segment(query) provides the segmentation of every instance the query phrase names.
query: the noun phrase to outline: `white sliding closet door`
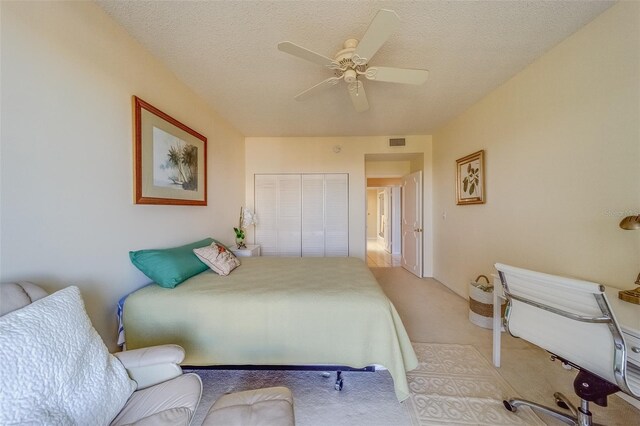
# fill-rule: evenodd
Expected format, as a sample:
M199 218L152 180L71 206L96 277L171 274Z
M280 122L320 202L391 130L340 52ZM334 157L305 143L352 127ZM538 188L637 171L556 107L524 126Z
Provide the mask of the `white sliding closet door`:
M259 219L256 228L256 244L261 245L261 251L263 256L348 256L348 174L289 174L287 175L255 175L255 209Z
M302 176L302 256L319 256L321 257L325 255L325 223L324 200L325 196L324 189L324 182L325 178L323 174L306 174Z
M301 175L255 175L255 208L258 215L259 221L255 231L256 241L261 247L261 254L265 256L301 256Z
M255 242L261 246L261 255L266 256L271 256L278 255L278 240L277 236L278 232L277 213L277 175L255 175L255 209L258 216L258 224L255 228Z
M326 174L325 180L325 256L348 256L348 176L347 174Z
M278 185L277 200L278 222L278 254L281 256L301 256L301 175L277 175Z

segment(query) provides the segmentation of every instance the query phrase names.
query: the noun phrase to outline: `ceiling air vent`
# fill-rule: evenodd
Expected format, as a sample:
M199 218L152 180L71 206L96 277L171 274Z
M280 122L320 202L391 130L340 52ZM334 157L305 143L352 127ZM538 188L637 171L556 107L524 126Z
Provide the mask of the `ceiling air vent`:
M405 138L391 138L393 139L389 139L389 146L404 146L406 145Z

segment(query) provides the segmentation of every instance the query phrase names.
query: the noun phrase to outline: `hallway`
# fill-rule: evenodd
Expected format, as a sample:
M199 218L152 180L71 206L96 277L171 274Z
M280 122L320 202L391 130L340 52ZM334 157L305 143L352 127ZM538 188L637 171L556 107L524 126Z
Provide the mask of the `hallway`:
M401 267L401 255L394 255L384 250L383 246L373 239L369 239L367 242L367 265L370 267Z

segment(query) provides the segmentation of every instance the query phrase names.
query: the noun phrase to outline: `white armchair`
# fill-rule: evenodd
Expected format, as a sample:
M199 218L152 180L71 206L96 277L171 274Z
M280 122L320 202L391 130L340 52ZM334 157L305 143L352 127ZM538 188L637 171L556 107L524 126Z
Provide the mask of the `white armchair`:
M115 419L111 422L111 426L116 426L133 424L137 426L152 425L188 425L192 418L199 403L202 391L201 379L195 374L183 374L180 364L184 358L184 349L177 345L162 345L115 353L115 357L122 363L131 379L135 381L137 386L135 391Z
M135 389L126 401L118 413L111 421L111 425L115 426L135 424L139 426L152 425L188 425L199 403L202 390L201 379L195 374L183 374L179 364L184 359L184 350L178 345L163 345L118 353L114 355L126 370L131 380L135 381ZM18 310L47 295L40 287L30 283L5 283L0 286L0 316ZM10 405L23 405L24 411L43 412L47 419L65 423L70 419L64 410L55 411L48 407L33 406L33 400L20 389L12 394L10 385L0 390L2 394L0 399ZM7 356L11 360L15 359L15 354ZM93 359L86 359L89 364Z
M137 383L137 391L145 388L182 375L182 370L179 364L184 360L185 353L183 347L176 345L169 344L119 352L114 354L126 369L131 379Z

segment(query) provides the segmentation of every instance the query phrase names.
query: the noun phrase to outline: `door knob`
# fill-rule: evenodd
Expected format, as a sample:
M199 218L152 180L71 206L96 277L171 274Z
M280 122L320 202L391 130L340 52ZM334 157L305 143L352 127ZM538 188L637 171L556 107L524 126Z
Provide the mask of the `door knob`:
M422 232L422 228L415 228L414 231L417 232Z

